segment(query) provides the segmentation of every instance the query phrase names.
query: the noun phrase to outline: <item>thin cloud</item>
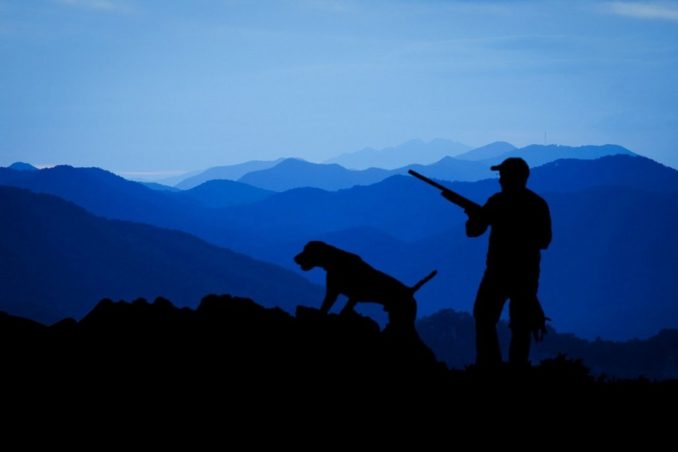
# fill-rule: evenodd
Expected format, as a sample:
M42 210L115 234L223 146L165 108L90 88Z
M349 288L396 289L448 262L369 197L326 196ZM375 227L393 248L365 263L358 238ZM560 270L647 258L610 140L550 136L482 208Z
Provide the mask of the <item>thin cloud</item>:
M659 3L635 2L609 2L605 4L605 11L612 14L640 19L651 20L661 20L678 21L678 4L665 2Z
M102 12L121 13L125 13L130 11L129 6L118 1L112 0L56 0L57 3L62 5Z

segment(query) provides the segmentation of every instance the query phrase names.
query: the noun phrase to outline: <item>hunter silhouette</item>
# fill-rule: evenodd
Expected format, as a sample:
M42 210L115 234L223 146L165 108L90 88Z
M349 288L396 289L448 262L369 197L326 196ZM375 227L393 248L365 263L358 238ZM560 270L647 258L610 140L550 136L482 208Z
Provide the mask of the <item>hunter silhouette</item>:
M491 227L485 272L476 296L474 307L474 315L476 330L476 364L483 367L491 367L500 364L502 359L497 336L496 326L506 301L510 299L509 309L511 336L509 363L522 366L529 364L531 334L538 342L545 331L546 318L537 296L540 268L541 250L548 247L552 238L550 213L547 203L539 196L526 187L529 171L527 163L522 158L509 158L490 169L499 171L501 192L491 196L483 206L471 206L465 210L467 214L466 233L468 237L478 237Z

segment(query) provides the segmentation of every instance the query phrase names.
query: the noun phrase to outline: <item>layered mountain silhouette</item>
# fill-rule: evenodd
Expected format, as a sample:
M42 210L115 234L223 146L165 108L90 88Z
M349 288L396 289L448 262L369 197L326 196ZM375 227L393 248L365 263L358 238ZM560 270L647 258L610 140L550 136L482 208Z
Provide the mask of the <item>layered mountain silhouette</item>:
M203 294L210 291L228 292L256 298L269 307L281 302L283 308L292 309L298 304L315 305L322 295L321 290L291 272L228 250L216 247L187 234L145 225L97 218L79 207L55 197L14 188L0 187L0 210L5 213L0 228L0 310L46 322L53 322L65 316L80 317L90 310L95 302L105 297L118 298L154 297L160 294L170 295L179 306L191 305Z
M384 232L396 238L409 241L426 238L444 232L449 228L458 226L465 217L461 211L444 202L435 190L409 176L395 176L375 184L333 192L311 189L297 189L278 194L258 203L229 209L235 220L245 222L248 227L273 228L323 233L358 227L370 227ZM674 170L647 159L638 157L617 156L595 161L561 161L557 166L534 169L529 185L538 192L574 192L602 186L617 186L657 193L673 193L678 173ZM449 187L478 202L483 202L493 193L499 190L497 179L474 182L448 182ZM565 175L560 178L560 168L564 168ZM609 176L604 176L605 168L609 168Z
M502 141L497 141L468 151L455 156L456 159L463 160L480 161L494 159L502 156L517 149L513 144Z
M545 253L541 294L557 328L593 338L599 336L620 339L636 336L647 337L678 318L675 305L663 299L676 291L672 260L678 255L678 243L670 230L676 227L678 216L675 194L676 171L639 157L617 156L594 161L562 161L552 168L537 168L533 173L533 188L544 195L551 204L556 238L551 249ZM395 177L375 185L332 193L308 189L291 191L239 210L237 217L253 221L247 226L272 225L286 231L299 230L302 236L321 239L356 252L378 267L404 281L413 281L432 268L439 268L442 276L419 294L420 312L430 313L446 306L469 310L484 266L486 239L468 240L463 231L464 214L441 199L435 191L411 178ZM450 183L450 187L480 202L499 189L496 180L473 183ZM272 259L284 259L298 251L305 241L285 236ZM402 243L392 247L374 247L376 230ZM563 165L568 174L562 181L557 177L557 168ZM606 167L619 176L602 176ZM263 258L261 248L247 251ZM262 235L270 237L275 230L261 230ZM560 185L564 193L551 192ZM601 178L587 177L593 173L601 174Z
M394 174L399 174L406 175L408 170L412 169L434 178L451 181L474 181L496 177L496 173L494 173L490 170L490 166L486 161L479 162L449 157L445 157L440 160L430 165L411 165L393 171Z
M24 162L16 162L11 165L7 168L14 170L19 171L36 171L39 169L32 165Z
M674 169L646 158L638 158L622 155L616 156L607 156L597 159L589 160L564 159L546 164L535 170L530 178L530 184L542 191L551 192L573 192L596 187L613 187L618 186L656 193L674 194L678 192L678 172Z
M179 191L181 190L177 188L172 186L154 182L140 182L142 185L153 190L173 192Z
M182 212L189 211L192 205L190 201L183 201L170 193L151 189L139 183L129 181L102 169L94 168L74 168L66 165L29 172L0 168L0 185L5 185L28 189L35 192L52 194L73 202L98 215L111 218L124 219L133 219L153 223L160 219L164 221L181 216Z
M24 172L0 168L0 184L29 189L35 192L53 194L76 204L101 217L149 224L166 228L181 230L198 236L218 245L231 248L235 245L246 244L259 247L263 250L274 248L278 237L263 237L243 226L243 220L223 209L215 209L204 205L207 198L197 199L190 196L190 192L173 192L153 190L139 183L126 180L109 172L95 168L75 168L68 166L59 166L34 172ZM228 200L224 199L217 202L234 205L243 204L236 199ZM234 224L234 220L239 223L239 227Z
M411 164L426 164L433 163L444 157L457 155L468 150L468 146L457 142L441 139L435 139L428 143L421 140L414 139L397 146L380 149L366 148L355 152L342 154L325 162L338 164L350 169L361 170L371 168L396 169Z
M348 170L338 164L317 164L298 159L286 159L268 169L251 172L238 179L239 182L274 191L286 191L294 188L313 187L328 190L335 190L352 187L358 185L369 185L380 181L392 174L386 170L374 168L358 171Z
M410 177L394 176L376 184L332 192L315 189L298 189L271 195L261 201L214 209L178 193L157 192L100 170L61 167L29 173L0 169L0 183L21 186L62 196L100 216L139 222L186 231L210 242L296 270L291 259L309 239L320 239L362 255L369 263L406 282L415 281L435 267L441 274L417 295L421 313L425 315L446 307L469 310L484 266L486 239L468 240L463 233L464 214L431 188ZM674 231L676 227L676 171L641 157L618 155L595 160L561 160L533 170L529 185L550 202L554 221L554 243L544 255L541 294L548 314L559 331L572 332L587 338L601 337L619 339L650 336L663 328L675 326L675 306L666 294L677 293L673 267L678 253ZM473 182L447 183L453 189L480 203L499 189L496 179Z
M485 160L484 162L492 164L496 164L510 157L520 157L526 160L532 167L542 165L560 159L578 159L589 160L614 155L624 155L633 156L638 155L621 146L608 144L607 145L597 146L590 145L574 147L559 145L532 145L517 149L514 149L507 152Z
M391 170L386 170L378 168L371 168L363 170L353 170L347 169L337 164L323 164L313 163L298 159L287 159L268 169L251 172L238 179L239 182L269 190L281 192L297 188L317 188L330 191L334 191L359 186L369 185L380 182L394 175L406 174L408 169L415 169L435 177L447 180L453 180L472 181L492 177L489 163L455 159L451 157L445 157L431 165L423 165L415 164Z
M223 166L213 167L194 175L188 177L176 184L176 188L187 190L198 186L208 181L221 179L232 180L238 180L243 176L250 172L264 170L272 167L279 163L282 159L270 161L250 161L239 164Z
M317 164L298 159L284 159L265 169L250 172L240 177L238 181L261 188L280 192L296 188L310 187L333 191L360 185L370 185L381 181L393 175L406 174L409 169L414 169L431 177L452 181L476 181L497 176L489 168L510 156L523 156L533 167L559 159L594 159L610 155L635 155L623 147L610 145L600 146L569 147L565 146L540 146L536 145L518 149L507 143L498 142L470 152L460 157L445 156L431 164L408 164L394 169L386 170L379 168L371 168L363 170L350 170L336 164ZM480 160L480 156L487 156Z
M197 186L182 192L182 195L198 202L205 207L217 208L247 204L258 202L266 199L274 194L274 191L267 190L249 185L244 183L227 180L211 180Z

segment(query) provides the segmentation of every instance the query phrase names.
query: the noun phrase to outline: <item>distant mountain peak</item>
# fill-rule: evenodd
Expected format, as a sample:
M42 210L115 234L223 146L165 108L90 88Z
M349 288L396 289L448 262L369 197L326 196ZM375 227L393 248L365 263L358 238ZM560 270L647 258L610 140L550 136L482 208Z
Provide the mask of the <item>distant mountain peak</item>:
M314 164L310 162L300 158L294 157L290 157L288 158L283 159L275 166L286 165L314 165Z
M513 144L503 141L496 141L469 151L459 155L456 158L463 160L478 161L494 158L498 156L515 150L516 148Z
M525 159L531 167L536 167L555 160L562 159L568 159L591 160L612 155L623 155L636 156L638 155L620 145L609 144L603 145L595 145L571 146L555 144L534 144L511 150L505 153L494 156L481 161L487 164L495 164L509 157L520 157Z
M327 190L337 190L359 185L368 185L384 179L390 175L389 171L374 168L360 171L346 169L337 163L315 163L296 158L289 158L268 169L250 172L237 180L256 187L274 191L282 191L304 187L315 187Z
M38 171L38 168L28 163L22 162L16 162L12 164L7 168L17 171Z
M178 189L187 190L193 188L207 181L220 179L231 180L238 180L249 172L262 170L270 168L278 164L285 159L275 159L277 160L265 161L255 160L233 165L221 166L213 167L196 174L191 175L175 185Z
M461 143L441 138L435 138L429 142L419 139L411 139L399 145L380 149L376 149L368 147L358 151L343 154L328 160L324 163L336 163L350 169L366 169L371 168L394 169L413 164L429 164L437 161L445 156L458 154L467 151L469 147Z
M570 146L559 144L532 144L519 149L519 151L528 152L533 150L540 151L559 151L564 150L573 152L592 153L600 153L604 155L626 154L627 155L638 155L628 149L620 145L615 144L593 145Z

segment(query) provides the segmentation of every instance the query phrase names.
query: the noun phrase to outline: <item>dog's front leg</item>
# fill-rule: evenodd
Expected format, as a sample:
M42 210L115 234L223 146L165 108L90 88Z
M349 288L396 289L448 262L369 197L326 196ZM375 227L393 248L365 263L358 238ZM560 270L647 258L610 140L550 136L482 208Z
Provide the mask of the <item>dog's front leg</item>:
M346 304L342 310L340 315L345 315L349 314L354 311L354 309L358 301L357 299L353 298L349 298Z
M326 292L325 297L321 306L320 310L323 314L327 314L330 310L336 301L339 295L339 292L334 286L328 277Z

